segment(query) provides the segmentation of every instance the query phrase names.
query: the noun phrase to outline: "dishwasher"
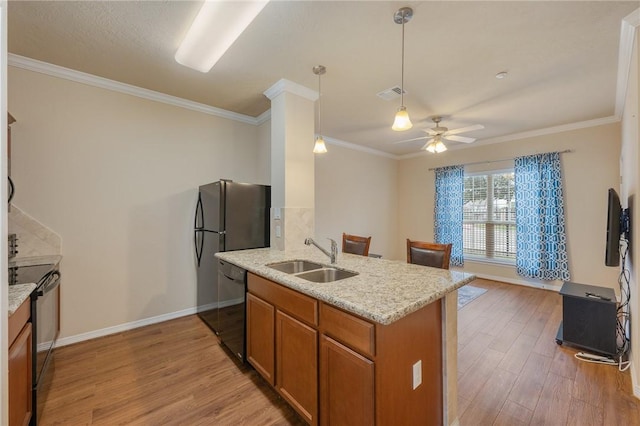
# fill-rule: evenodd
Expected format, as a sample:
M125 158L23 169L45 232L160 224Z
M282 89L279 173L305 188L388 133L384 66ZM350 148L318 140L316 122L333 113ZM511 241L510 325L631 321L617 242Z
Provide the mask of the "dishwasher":
M218 321L219 327L218 332L218 336L220 340L240 361L244 363L246 359L245 349L246 317L246 278L247 274L245 270L225 261L218 260Z

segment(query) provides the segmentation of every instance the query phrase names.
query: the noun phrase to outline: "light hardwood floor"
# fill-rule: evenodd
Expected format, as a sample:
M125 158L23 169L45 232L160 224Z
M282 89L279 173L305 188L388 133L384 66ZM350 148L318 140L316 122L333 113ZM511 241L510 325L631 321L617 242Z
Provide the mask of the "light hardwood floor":
M292 409L250 369L233 362L205 325L195 315L57 349L53 382L40 425L299 425L304 424ZM573 356L576 350L555 344L555 335L561 315L561 298L557 293L477 279L472 285L489 289L486 293L459 310L459 413L461 426L538 424L551 425L640 425L640 402L632 396L629 372L619 373L615 367L578 362Z
M617 367L583 362L573 358L578 349L556 345L555 338L562 315L561 297L558 293L478 279L470 285L489 289L486 293L458 311L458 388L460 425L604 425L640 425L640 400L633 397L630 373L620 373Z

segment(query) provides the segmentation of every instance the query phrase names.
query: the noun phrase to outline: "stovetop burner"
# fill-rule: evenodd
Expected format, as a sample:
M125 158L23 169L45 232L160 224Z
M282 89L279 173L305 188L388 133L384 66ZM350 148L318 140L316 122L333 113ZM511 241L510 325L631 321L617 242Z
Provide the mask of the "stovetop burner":
M56 265L50 264L43 265L24 266L16 267L9 267L9 285L32 283L39 284L40 280L50 272L54 270Z

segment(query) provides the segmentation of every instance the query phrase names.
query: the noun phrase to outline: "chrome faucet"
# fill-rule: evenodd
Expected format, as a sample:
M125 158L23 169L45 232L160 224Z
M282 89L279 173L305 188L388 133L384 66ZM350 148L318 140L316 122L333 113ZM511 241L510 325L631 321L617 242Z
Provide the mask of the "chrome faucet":
M337 254L338 250L336 241L330 238L328 238L331 243L331 250L330 252L325 249L319 245L311 238L306 238L304 242L307 246L312 244L330 258L330 264L336 264Z

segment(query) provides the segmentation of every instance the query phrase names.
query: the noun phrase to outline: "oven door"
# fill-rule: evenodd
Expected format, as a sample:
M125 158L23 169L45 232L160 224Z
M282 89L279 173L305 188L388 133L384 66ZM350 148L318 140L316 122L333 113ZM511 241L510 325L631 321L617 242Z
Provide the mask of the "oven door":
M36 337L33 341L33 403L33 413L36 419L40 417L53 371L51 364L55 342L59 333L59 293L60 275L58 271L53 271L39 286L34 292L32 298L32 320L36 325Z

